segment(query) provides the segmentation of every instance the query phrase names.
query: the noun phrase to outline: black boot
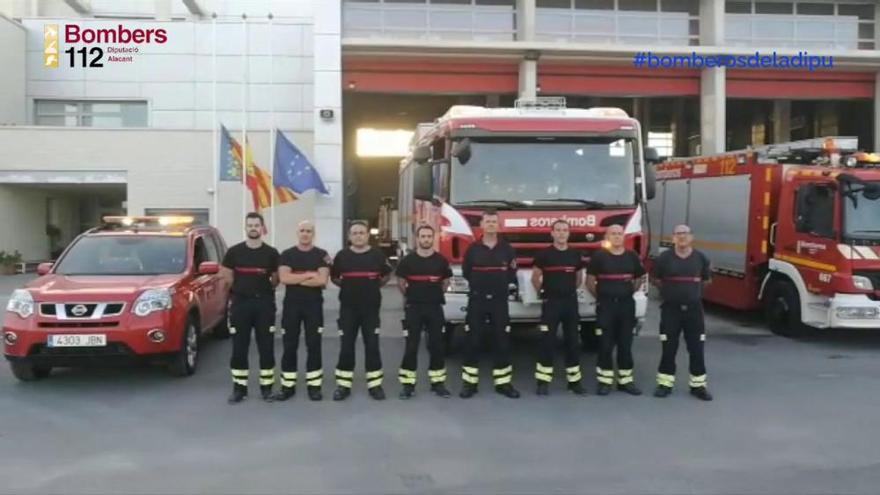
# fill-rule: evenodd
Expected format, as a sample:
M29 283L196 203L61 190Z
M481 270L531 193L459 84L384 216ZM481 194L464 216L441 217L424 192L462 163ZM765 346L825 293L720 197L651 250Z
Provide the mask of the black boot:
M602 383L599 383L597 387L597 395L602 396L604 396L609 395L612 389L611 385Z
M263 401L268 402L272 402L274 401L274 397L272 391L272 387L270 386L261 386L261 397Z
M321 401L323 398L321 388L322 387L312 386L307 387L308 396L311 401Z
M539 381L537 384L536 391L536 395L542 396L546 396L549 395L549 385L547 382Z
M247 388L243 386L239 385L234 385L233 390L231 394L228 398L228 404L236 404L242 402L247 396Z
M706 401L713 401L713 396L709 392L706 387L694 387L690 389L691 395L701 400Z
M473 384L465 383L460 393L460 397L464 399L468 399L472 397L477 394L478 390L477 385Z
M415 387L411 384L404 384L400 393L398 397L402 400L406 400L413 397L415 393Z
M350 388L338 386L334 392L333 397L333 401L341 401L346 399L350 396L351 392Z
M587 391L583 386L580 381L574 382L569 383L567 387L569 391L576 395L582 396L587 395Z
M628 383L622 385L618 384L617 390L622 391L634 396L638 396L642 394L642 391L632 383Z
M375 400L385 400L386 396L382 386L378 386L369 388L368 392L371 397Z
M291 398L295 396L296 391L295 387L282 387L280 391L273 396L274 401L286 401Z
M510 384L502 384L504 385L499 385L495 387L496 392L508 398L515 399L520 398L520 393Z
M663 385L658 385L655 390L654 395L655 397L662 398L668 397L672 393L673 389L670 387Z
M441 383L435 383L431 385L431 389L434 394L440 397L449 398L451 395L450 391L446 387L444 383L440 382Z

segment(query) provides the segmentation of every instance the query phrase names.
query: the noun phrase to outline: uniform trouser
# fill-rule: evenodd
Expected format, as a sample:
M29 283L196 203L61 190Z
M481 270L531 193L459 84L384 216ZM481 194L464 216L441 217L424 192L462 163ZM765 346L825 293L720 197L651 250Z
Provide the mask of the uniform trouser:
M511 353L509 335L510 329L508 303L506 297L487 298L486 296L474 296L469 299L467 310L466 325L466 341L462 371L462 378L465 383L475 386L479 383L479 352L484 336L491 336L493 351L493 382L495 386L511 384L513 372L510 357Z
M259 381L261 388L270 388L274 383L275 358L274 353L274 339L276 308L274 294L258 297L233 297L230 310L230 331L232 338L231 374L235 385L246 388L248 384L248 373L249 367L248 356L252 330L254 332L259 353L260 369L260 377Z
M445 319L442 306L438 304L422 303L408 303L405 307L404 332L406 339L405 351L399 373L400 384L416 385L417 361L421 336L423 331L427 332L428 340L427 345L429 353L429 376L431 384L443 383L446 379L444 339L443 335Z
M580 367L579 338L579 323L578 302L577 295L566 298L553 298L545 300L542 305L541 323L539 327L541 331L541 341L536 366L535 379L540 382L551 382L553 375L553 357L558 327L562 325L565 348L565 359L567 382L572 383L581 382L582 376Z
M282 337L284 349L281 364L281 383L283 387L292 388L297 385L298 355L297 357L301 330L305 329L305 342L307 350L306 379L307 387L321 387L323 377L321 348L323 327L323 306L321 301L293 301L285 302L282 318Z
M632 346L636 322L635 309L635 301L630 297L600 297L597 301L597 322L596 333L599 338L599 353L597 363L597 380L600 384L609 385L614 384L614 370L613 353L616 347L617 353L618 385L625 385L633 382L633 367Z
M341 341L339 358L335 374L338 387L351 388L354 375L356 338L360 330L364 344L366 377L368 389L382 385L383 377L382 364L379 345L379 305L374 306L343 304L340 309L340 317L338 321L341 337Z
M705 333L703 307L701 303L683 305L664 302L661 306L660 335L662 347L662 355L657 378L658 384L672 388L675 380L676 364L676 356L678 348L680 334L684 332L684 338L689 355L690 387L706 387L707 379L704 358L704 349Z

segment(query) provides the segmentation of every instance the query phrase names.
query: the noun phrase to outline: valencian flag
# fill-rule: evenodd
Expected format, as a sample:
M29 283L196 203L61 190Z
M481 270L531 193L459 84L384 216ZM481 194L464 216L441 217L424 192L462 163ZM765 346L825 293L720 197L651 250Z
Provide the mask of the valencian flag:
M304 154L278 130L276 134L276 142L274 162L275 187L288 188L296 193L301 194L308 190L313 189L325 194L329 193L318 172L311 164Z
M257 166L254 162L251 147L246 145L246 163L247 163L245 184L252 194L255 212L272 206L272 178L269 173ZM242 158L242 147L229 133L225 126L221 126L220 175L220 181L230 181L241 182ZM285 187L275 187L274 196L275 204L282 204L296 200L296 195L289 189Z

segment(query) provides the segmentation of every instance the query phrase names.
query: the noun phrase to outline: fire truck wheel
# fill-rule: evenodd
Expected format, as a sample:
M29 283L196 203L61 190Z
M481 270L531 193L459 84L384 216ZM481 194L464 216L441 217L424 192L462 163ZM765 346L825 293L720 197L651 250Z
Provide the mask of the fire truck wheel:
M580 322L580 333L582 350L585 352L595 352L598 348L598 338L595 333L595 322L589 321L591 322Z
M37 366L27 361L15 361L10 363L13 375L20 381L33 381L46 378L51 374L51 367L45 366Z
M198 327L196 320L191 316L187 321L183 335L180 350L175 354L169 367L169 370L172 376L181 377L191 376L195 373L198 361L199 344Z
M804 326L801 320L800 299L796 287L790 282L783 280L775 280L768 289L764 299L765 312L768 323L772 332L785 337L794 337L803 334Z

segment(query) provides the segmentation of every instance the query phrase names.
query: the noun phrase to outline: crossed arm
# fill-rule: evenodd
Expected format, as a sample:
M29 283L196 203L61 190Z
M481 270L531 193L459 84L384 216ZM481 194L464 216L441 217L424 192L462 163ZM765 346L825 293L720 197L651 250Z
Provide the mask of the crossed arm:
M325 267L321 267L317 271L313 271L301 273L294 273L289 266L280 266L278 274L278 278L283 285L298 285L306 287L326 287L329 277L329 269Z

